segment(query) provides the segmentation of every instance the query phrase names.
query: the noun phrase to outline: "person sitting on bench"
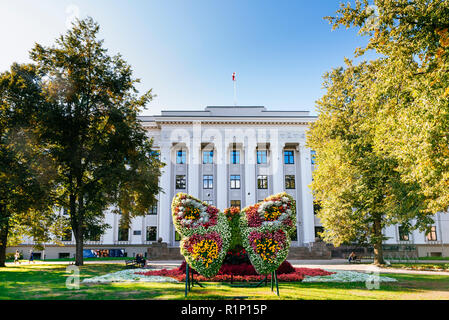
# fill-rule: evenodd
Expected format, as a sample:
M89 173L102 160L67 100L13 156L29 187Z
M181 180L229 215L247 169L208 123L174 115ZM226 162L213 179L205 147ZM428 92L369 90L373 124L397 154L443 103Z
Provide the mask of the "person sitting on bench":
M350 252L352 253L350 254L348 260L350 264L351 262L356 260L357 258L357 257L354 252Z
M136 264L139 265L145 266L146 262L146 259L144 259L142 254L137 254L136 257Z

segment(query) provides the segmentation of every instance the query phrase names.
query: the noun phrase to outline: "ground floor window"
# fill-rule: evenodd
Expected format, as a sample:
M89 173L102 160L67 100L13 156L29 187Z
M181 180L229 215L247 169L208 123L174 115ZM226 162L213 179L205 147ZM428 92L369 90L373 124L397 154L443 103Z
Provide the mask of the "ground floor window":
M428 241L437 241L437 237L436 226L432 226L429 232L430 233L427 233L426 237Z
M121 227L119 227L118 232L118 241L128 241L129 239L129 228Z
M316 226L315 229L315 238L323 239L322 238L322 237L321 233L324 232L324 228L321 226Z
M239 200L231 200L230 202L230 206L232 207L236 207L240 208L241 206L241 201Z
M72 239L72 231L70 228L69 230L65 230L61 238L61 241L71 241Z
M155 226L147 226L146 233L146 241L156 241L157 235L157 227Z
M186 189L186 176L184 175L176 175L176 179L175 184L176 189Z
M268 177L265 175L259 175L257 178L257 183L258 189L267 189L268 187Z
M399 226L398 228L399 240L402 241L409 241L409 233L407 229L403 226Z
M296 225L294 232L291 234L290 239L291 237L291 241L298 241L297 233L298 229L297 231L297 227Z
M295 189L295 176L293 175L286 175L285 178L285 189Z

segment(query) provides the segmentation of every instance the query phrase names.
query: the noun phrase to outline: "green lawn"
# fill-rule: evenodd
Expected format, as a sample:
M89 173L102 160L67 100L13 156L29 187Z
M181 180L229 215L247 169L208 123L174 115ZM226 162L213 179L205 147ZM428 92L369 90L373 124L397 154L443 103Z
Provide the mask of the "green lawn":
M121 283L86 285L81 284L80 290L68 290L65 285L67 275L65 271L66 265L26 265L9 266L5 268L0 268L0 300L9 299L147 299L184 299L184 284L154 283ZM398 283L385 283L377 290L368 290L363 283L344 284L340 283L280 283L280 299L449 299L449 276L396 274L387 276L399 279ZM205 288L194 287L189 295L189 299L231 299L237 296L244 296L250 299L279 299L268 287L252 288L234 288L227 284L207 283ZM123 270L124 266L120 264L89 264L81 268L81 279L117 271Z

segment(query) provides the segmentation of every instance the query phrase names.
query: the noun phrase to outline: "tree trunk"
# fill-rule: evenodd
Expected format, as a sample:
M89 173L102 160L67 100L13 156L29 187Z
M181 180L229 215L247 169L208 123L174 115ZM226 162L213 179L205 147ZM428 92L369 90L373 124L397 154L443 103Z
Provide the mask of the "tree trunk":
M76 197L73 193L70 197L70 209L71 225L73 233L74 233L76 249L75 252L75 266L82 266L84 261L83 260L83 230L82 226L83 224L83 220L81 215L80 208L76 206Z
M7 243L9 228L9 218L7 218L7 219L4 226L1 228L0 229L0 267L5 267L6 257L6 251Z
M376 218L374 222L374 241L374 264L379 265L380 265L384 264L383 251L382 247L383 239L382 231L381 222L380 218Z
M84 241L83 237L82 226L78 226L77 231L76 233L75 231L76 250L75 259L75 265L78 266L82 266L84 262L83 255L83 246L84 248L83 239Z

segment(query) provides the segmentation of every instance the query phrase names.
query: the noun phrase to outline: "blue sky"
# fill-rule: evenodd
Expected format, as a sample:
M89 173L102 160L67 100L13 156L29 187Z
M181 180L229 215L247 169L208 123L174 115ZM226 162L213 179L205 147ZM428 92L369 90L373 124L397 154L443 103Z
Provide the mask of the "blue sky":
M208 105L234 105L232 71L237 73L237 105L263 105L272 110L315 110L315 101L323 95L322 85L324 73L343 64L344 57L352 58L355 48L364 45L368 39L358 36L355 29L340 29L333 31L324 16L333 15L339 6L339 1L329 0L304 1L300 0L225 0L168 0L134 1L97 0L85 1L46 0L34 1L17 0L0 2L0 44L0 71L6 70L14 62L29 62L28 52L36 41L43 45L52 45L56 37L65 32L67 23L75 14L82 18L90 15L102 26L100 35L111 54L121 53L134 70L135 76L141 79L139 90L143 91L152 88L157 97L150 103L144 115L159 114L160 110L179 109L202 109Z

